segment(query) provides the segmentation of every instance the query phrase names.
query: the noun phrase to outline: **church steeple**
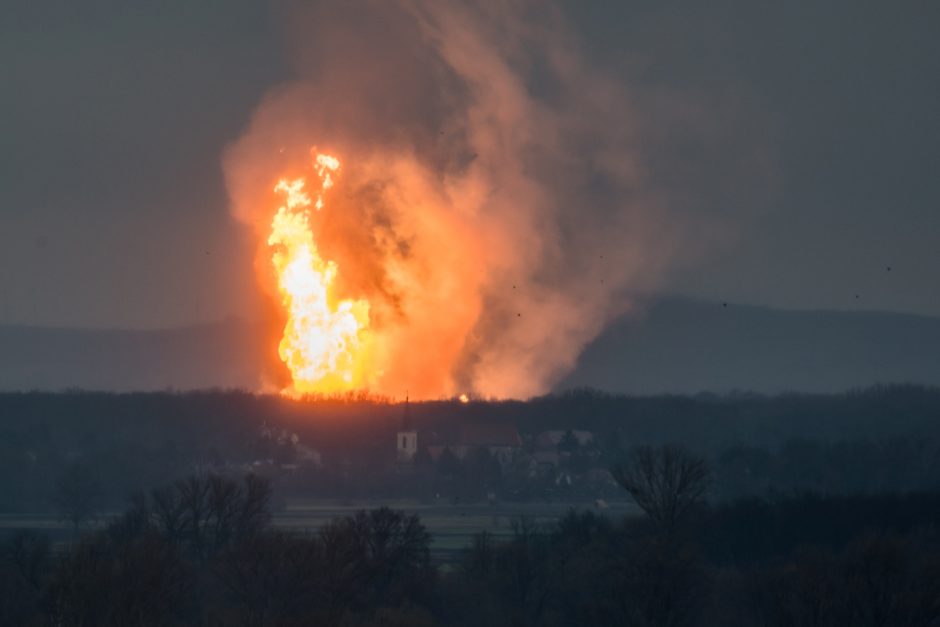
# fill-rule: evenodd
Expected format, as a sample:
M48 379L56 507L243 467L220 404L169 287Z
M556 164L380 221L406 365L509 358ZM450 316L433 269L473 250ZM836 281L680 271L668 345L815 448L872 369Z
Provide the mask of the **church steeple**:
M410 399L406 393L406 399L403 410L401 423L401 427L396 436L396 441L397 457L399 468L410 467L411 464L417 452L417 433L412 424L410 410Z
M410 411L410 402L408 393L406 393L406 398L403 410L402 418L401 423L401 431L412 431L412 425Z

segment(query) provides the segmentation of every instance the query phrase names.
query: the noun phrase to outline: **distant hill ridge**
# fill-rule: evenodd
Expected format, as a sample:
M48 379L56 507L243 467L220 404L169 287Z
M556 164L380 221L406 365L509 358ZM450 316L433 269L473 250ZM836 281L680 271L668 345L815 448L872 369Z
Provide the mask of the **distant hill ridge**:
M237 319L164 330L103 330L12 326L0 326L0 390L52 390L75 389L119 391L176 389L181 390L214 387L256 389L259 384L263 334L257 326Z
M840 391L880 383L905 383L940 384L940 318L898 313L859 311L782 310L765 307L712 303L675 297L658 299L610 324L604 332L582 352L575 370L559 384L558 389L587 386L614 392L634 393L751 391L770 393L791 391L814 392Z
M747 391L774 393L784 391L829 392L881 383L907 382L940 385L940 318L886 312L794 311L730 304L719 304L672 297L653 300L613 322L583 352L574 371L556 386L558 390L584 386L630 394ZM258 389L265 336L257 325L237 320L158 331L66 329L0 325L0 390L39 390L84 389L120 391L232 387Z

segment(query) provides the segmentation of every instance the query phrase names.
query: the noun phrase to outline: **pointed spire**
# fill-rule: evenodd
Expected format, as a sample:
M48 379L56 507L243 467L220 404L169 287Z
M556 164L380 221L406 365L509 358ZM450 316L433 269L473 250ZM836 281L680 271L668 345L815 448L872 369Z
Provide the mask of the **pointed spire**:
M401 429L403 431L408 431L412 430L411 422L410 409L410 401L408 392L406 390L406 400L404 406L402 418Z

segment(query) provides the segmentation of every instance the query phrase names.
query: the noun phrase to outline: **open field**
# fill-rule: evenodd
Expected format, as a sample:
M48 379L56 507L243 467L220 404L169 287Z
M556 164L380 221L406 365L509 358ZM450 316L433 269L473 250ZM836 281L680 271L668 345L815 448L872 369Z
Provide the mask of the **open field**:
M588 509L615 519L638 514L639 509L630 501L609 502L605 510L588 503L553 502L527 503L470 503L366 500L356 501L306 500L290 500L272 516L272 524L278 528L300 532L314 532L332 519L351 515L360 510L385 506L418 515L432 535L432 554L436 562L447 562L471 542L472 536L485 530L498 537L508 537L512 532L512 522L524 517L542 525L555 522L573 508L581 510ZM21 513L0 515L0 539L18 530L29 529L49 534L55 542L65 542L73 535L68 525L50 514ZM87 527L102 526L115 514L108 514Z
M459 550L469 545L474 534L486 531L496 536L508 537L512 532L512 522L523 517L541 524L552 524L572 509L589 509L615 519L638 514L639 510L631 501L608 502L605 510L588 503L553 502L525 503L471 503L400 501L379 502L375 501L316 501L298 500L288 502L285 508L274 515L274 525L286 529L315 530L332 519L353 514L360 509L370 509L384 505L418 515L432 535L432 553L435 561L443 562L450 561Z

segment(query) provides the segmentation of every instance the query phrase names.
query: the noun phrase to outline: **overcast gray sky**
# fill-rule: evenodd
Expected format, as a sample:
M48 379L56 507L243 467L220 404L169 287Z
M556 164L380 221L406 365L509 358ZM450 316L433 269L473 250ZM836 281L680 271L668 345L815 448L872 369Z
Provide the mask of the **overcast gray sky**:
M940 36L940 4L933 2L751 2L742 0L681 9L672 3L570 2L569 15L591 58L621 78L633 92L649 176L676 192L668 198L682 210L731 217L725 238L694 263L676 267L662 289L711 299L799 308L882 309L940 315ZM293 77L282 36L284 14L265 2L59 2L14 0L0 14L0 323L82 326L160 327L255 313L252 235L230 218L220 162L222 148L239 137L266 90Z

